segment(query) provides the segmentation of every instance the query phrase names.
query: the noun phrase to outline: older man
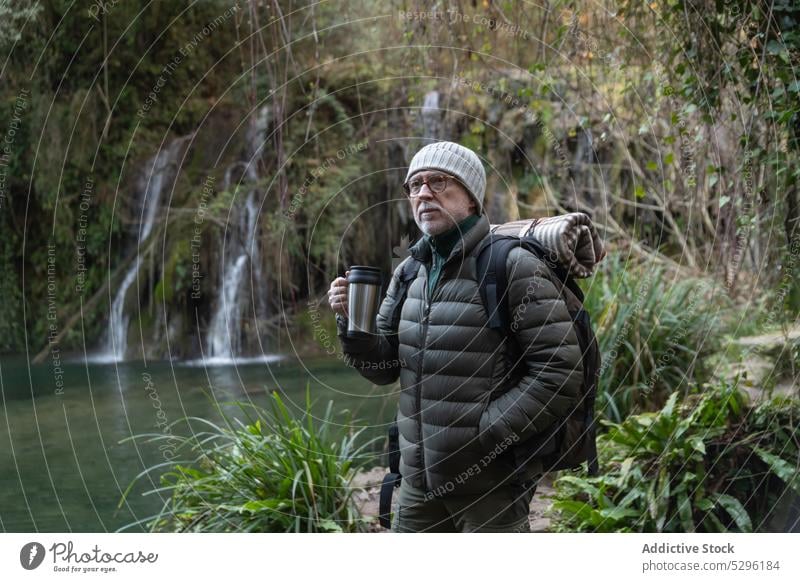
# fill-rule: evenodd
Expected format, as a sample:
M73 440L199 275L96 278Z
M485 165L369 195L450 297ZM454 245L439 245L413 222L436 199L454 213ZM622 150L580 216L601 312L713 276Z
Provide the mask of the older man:
M410 248L412 257L422 265L408 289L399 320L391 318L404 262L395 271L376 319L377 334L364 338L347 338L347 279L340 277L331 283L328 303L335 310L340 341L350 364L375 384L390 384L399 378L401 388L398 417L402 480L392 531L528 531L529 507L542 466L533 458L515 453L565 415L578 396L583 372L580 347L569 314L550 271L535 255L520 247L511 251L507 261L509 304L514 323L513 337L520 350L511 352L508 337L489 327L487 313L480 296L476 272L476 254L491 228L483 209L486 180L483 164L474 152L453 142L435 142L420 149L411 161L404 187L423 237ZM510 355L522 353L517 361Z

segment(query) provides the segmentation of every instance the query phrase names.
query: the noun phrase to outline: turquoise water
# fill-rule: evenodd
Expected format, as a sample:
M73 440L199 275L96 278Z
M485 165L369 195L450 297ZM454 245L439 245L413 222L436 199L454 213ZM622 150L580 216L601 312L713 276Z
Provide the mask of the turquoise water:
M209 367L166 362L108 364L62 363L63 372L59 378L49 365L29 366L24 358L0 355L0 530L7 532L80 532L113 531L154 514L163 503L163 496L141 494L158 485L158 472L139 481L119 510L117 505L130 482L147 467L174 458L168 442L148 443L143 439L120 442L134 434L162 432L165 424L189 415L205 418L217 423L223 420L213 404L236 400L266 406L270 392L279 388L290 409L303 409L307 384L320 414L331 399L336 411L352 411L355 427L369 426L365 438L384 434L397 402L396 386L374 386L336 359L302 360L288 358L278 361ZM236 407L222 405L227 415L241 418L243 414ZM187 435L186 425L181 423L173 432ZM377 449L373 464L383 461ZM139 525L124 531L143 531ZM345 423L347 415L336 416Z

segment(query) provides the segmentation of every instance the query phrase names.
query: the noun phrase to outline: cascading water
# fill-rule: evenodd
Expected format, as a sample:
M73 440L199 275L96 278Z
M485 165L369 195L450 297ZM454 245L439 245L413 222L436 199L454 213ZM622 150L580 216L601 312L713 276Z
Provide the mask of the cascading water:
M256 191L252 188L248 193L244 204L236 210L236 220L223 248L221 286L216 308L211 320L207 342L207 355L211 363L230 363L241 351L241 320L243 316L246 295L244 285L248 264L252 266L259 260L259 255L253 250L254 245L246 242L255 238L257 211L255 201Z
M443 135L443 112L439 107L440 95L438 91L430 91L425 94L421 111L422 129L423 136L427 139L442 139Z
M121 282L111 306L110 314L102 351L90 359L95 362L118 362L124 360L127 350L128 325L130 321L129 315L125 313L125 301L129 289L136 279L142 264L141 247L151 234L161 206L162 194L173 181L176 174L178 157L181 151L181 146L186 138L180 138L175 140L157 154L148 160L145 173L138 179L136 190L137 214L140 218L137 237L136 256Z
M261 260L258 239L258 191L256 185L258 178L257 163L268 123L269 108L263 106L251 120L247 136L247 149L248 159L241 189L246 191L243 204L232 210L232 223L226 231L226 237L221 258L221 289L218 296L217 304L209 325L206 343L206 363L230 363L241 354L242 320L249 301L257 318L262 316L265 309L263 298L266 294L266 287L262 277ZM245 285L248 264L253 288L258 293L248 294ZM225 179L226 188L230 186L230 167Z

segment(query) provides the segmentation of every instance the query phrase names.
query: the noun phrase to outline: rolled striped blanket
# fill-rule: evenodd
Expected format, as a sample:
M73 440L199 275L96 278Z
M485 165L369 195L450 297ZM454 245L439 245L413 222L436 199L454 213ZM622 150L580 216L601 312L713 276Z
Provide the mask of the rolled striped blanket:
M492 232L517 236L531 236L556 255L559 261L573 277L584 278L592 276L595 266L607 255L604 246L589 216L584 213L570 213L557 216L520 220L491 226Z

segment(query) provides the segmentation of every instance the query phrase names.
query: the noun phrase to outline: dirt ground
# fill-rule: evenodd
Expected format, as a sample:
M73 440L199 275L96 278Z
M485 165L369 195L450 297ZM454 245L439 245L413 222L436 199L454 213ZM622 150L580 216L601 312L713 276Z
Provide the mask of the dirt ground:
M380 526L377 521L380 486L383 478L388 472L388 468L376 467L369 471L360 473L355 478L353 484L355 489L354 498L363 515L376 518L370 527L370 531L380 533L389 531ZM539 484L530 506L529 520L531 525L531 531L535 533L547 532L550 524L550 519L545 516L545 512L552 504L551 498L553 494L552 478L546 474ZM397 500L397 489L392 499Z

